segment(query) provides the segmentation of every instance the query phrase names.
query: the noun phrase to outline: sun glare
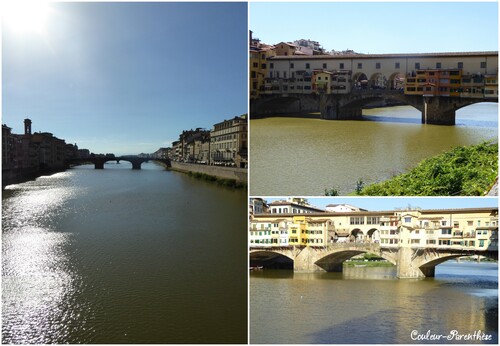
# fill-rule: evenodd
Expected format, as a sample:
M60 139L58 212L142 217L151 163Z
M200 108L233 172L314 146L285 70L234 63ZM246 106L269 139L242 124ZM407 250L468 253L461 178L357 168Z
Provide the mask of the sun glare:
M49 16L50 8L47 1L5 1L2 5L2 20L4 25L9 29L18 34L27 33L37 33L42 34L45 30Z

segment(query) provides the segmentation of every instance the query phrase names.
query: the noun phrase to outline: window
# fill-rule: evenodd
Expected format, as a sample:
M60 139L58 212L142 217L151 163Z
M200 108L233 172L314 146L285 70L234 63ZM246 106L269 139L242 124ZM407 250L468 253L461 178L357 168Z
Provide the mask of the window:
M381 68L381 64L380 63L376 63L376 69L380 69Z
M395 68L398 69L400 69L400 63L398 62L395 63Z
M325 63L323 63L323 69L326 69L327 68L327 64Z
M415 63L415 69L420 69L420 63Z
M350 224L353 225L360 225L364 224L364 217L350 217Z
M358 69L362 69L362 63L358 63L357 66Z
M463 62L458 62L457 67L461 69L462 67L463 69Z
M339 65L339 69L344 69L344 63L340 63Z
M294 63L290 63L290 68L294 69L292 68L294 68Z
M436 64L436 68L439 69L443 66L442 65L441 62L437 62Z
M410 217L405 217L404 220L405 223L411 223L412 218Z
M310 68L310 64L308 63L306 63L306 67L304 68L309 69Z
M270 69L273 69L274 67L274 63L270 63Z
M480 64L480 68L486 68L486 62L481 62Z

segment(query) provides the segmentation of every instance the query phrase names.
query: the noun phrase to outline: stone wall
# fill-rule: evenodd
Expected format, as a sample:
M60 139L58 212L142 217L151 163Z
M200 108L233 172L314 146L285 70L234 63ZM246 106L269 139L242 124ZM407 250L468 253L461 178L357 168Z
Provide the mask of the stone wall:
M239 168L226 167L196 164L181 163L173 161L172 160L170 169L177 171L186 172L200 173L224 179L230 179L235 180L239 182L247 183L247 177L248 171L247 169Z

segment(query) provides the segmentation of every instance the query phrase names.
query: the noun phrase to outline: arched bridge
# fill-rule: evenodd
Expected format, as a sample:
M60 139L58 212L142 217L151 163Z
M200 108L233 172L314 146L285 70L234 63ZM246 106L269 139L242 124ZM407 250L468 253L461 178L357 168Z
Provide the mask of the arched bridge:
M169 159L150 158L146 158L135 156L93 156L95 157L83 158L75 158L66 160L67 167L80 164L92 163L95 165L95 169L104 169L104 163L111 161L115 161L118 163L121 161L129 161L132 165L132 169L141 169L142 163L150 161L155 161L160 162L164 164L168 167L171 167L171 163Z
M436 248L384 247L377 243L335 243L324 247L313 247L309 246L297 247L251 247L250 252L250 260L255 259L262 261L271 260L280 256L284 256L293 262L294 271L305 272L325 271L332 272L342 271L343 262L352 257L364 253L371 253L380 256L397 267L397 277L402 278L414 278L433 277L435 273L435 266L448 260L458 257L480 255L498 260L498 250L496 249L482 251L450 248Z
M362 108L375 102L383 105L400 104L411 105L422 113L422 123L426 124L449 125L454 125L456 111L461 108L473 104L483 102L498 102L498 98L447 97L422 96L405 94L400 90L378 89L358 89L346 94L339 94L311 93L307 94L295 93L264 95L257 99L251 100L250 106L252 115L256 116L263 115L292 114L297 113L320 112L322 119L333 120L362 120Z

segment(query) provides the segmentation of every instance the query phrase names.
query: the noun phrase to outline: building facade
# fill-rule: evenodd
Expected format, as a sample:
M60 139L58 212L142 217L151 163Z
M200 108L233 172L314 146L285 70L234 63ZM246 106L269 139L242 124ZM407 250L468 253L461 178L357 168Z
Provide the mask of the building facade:
M321 247L336 243L376 243L383 247L396 248L403 246L414 248L452 249L469 250L498 250L498 208L472 208L468 209L423 210L363 211L341 212L330 212L303 214L268 214L254 215L250 221L249 234L249 244L251 248L280 246Z
M267 60L269 68L264 87L264 94L303 93L323 92L330 93L349 93L353 89L359 88L399 90L406 86L405 80L410 79L409 83L416 83L408 87L422 88L420 94L429 91L442 92L441 96L445 96L445 90L451 96L460 96L461 92L465 92L462 82L468 83L475 78L475 83L483 89L483 96L497 97L498 52L467 52L465 53L433 53L411 54L356 54L346 55L284 56L279 54ZM324 77L325 73L340 74L345 81L336 83L329 76L329 83L325 83ZM409 91L417 94L417 89ZM319 77L323 77L320 84Z
M213 129L210 133L210 163L215 165L234 166L242 168L246 168L248 165L248 127L247 114L235 117L232 119L215 124Z

